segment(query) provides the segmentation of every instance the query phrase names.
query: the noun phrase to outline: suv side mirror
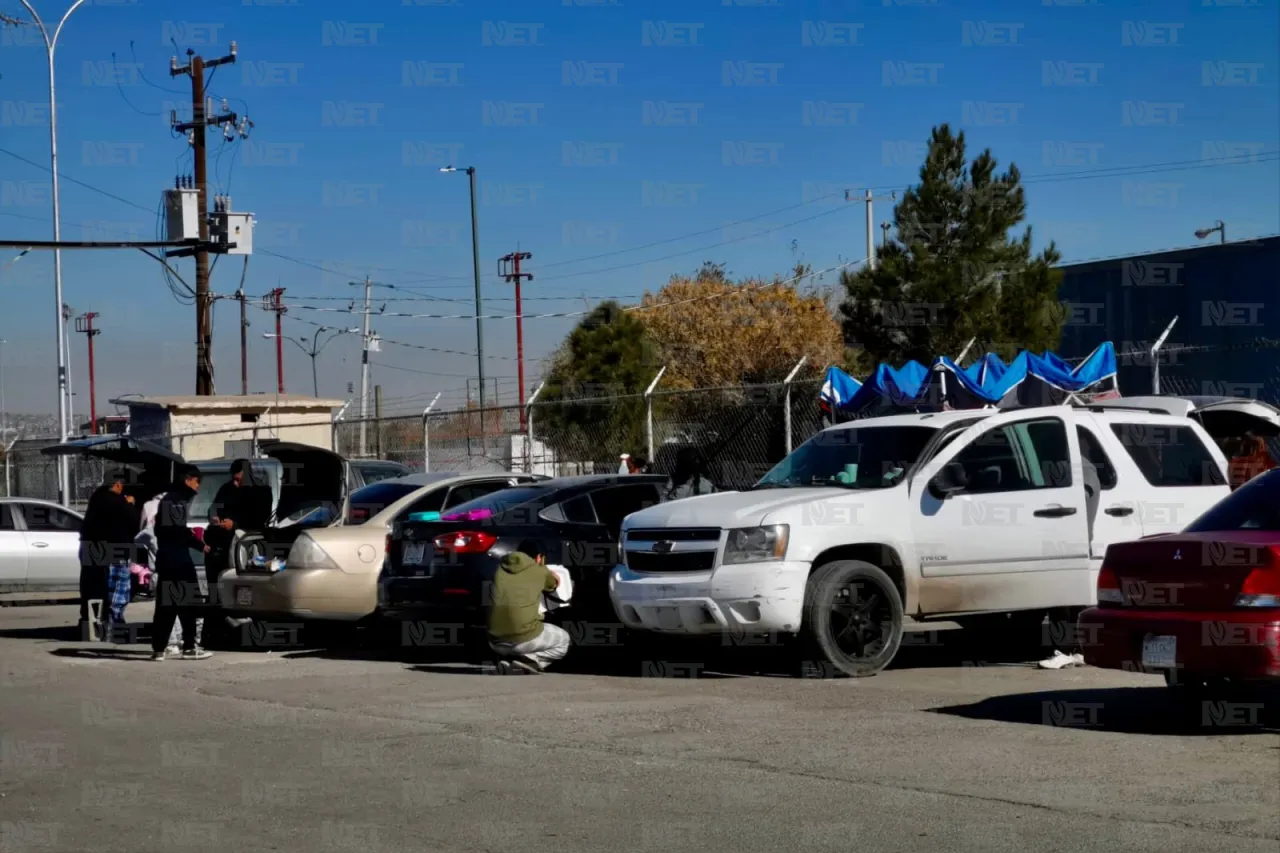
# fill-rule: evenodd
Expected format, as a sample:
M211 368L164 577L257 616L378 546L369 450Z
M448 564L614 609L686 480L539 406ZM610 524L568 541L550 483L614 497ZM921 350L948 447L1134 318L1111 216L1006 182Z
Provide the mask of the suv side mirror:
M968 478L967 473L962 465L956 462L950 462L941 469L929 483L929 491L936 498L944 500L966 488L968 484Z

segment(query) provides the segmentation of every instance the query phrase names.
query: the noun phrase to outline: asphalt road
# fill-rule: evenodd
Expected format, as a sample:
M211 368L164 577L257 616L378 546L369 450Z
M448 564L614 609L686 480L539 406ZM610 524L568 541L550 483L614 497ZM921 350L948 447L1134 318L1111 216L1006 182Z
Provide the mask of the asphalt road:
M1280 841L1280 738L1264 710L1248 702L1191 711L1175 709L1156 678L1082 669L1057 672L979 663L954 635L925 635L895 669L865 680L809 680L751 674L760 652L741 651L699 670L691 658L620 664L608 675L585 673L493 678L477 667L350 650L225 653L205 662L150 662L144 647L80 643L74 634L74 607L0 608L0 851L431 851L769 851L1197 851L1276 851ZM132 605L129 617L145 620L147 607ZM702 678L639 677L695 672Z

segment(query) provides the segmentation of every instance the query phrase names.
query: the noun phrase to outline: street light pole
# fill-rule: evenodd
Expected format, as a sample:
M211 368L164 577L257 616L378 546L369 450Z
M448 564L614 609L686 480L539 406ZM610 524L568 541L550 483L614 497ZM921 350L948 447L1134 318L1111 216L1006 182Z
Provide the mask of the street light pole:
M318 388L317 357L326 345L340 335L359 333L360 329L337 329L321 326L316 331L312 338L310 348L307 347L305 338L297 339L269 333L264 333L263 337L267 339L287 340L297 346L311 358L313 378L313 393L315 397L319 397ZM322 343L318 343L319 337L324 331L331 331L335 333Z
M50 116L50 147L51 189L53 213L53 237L55 242L60 241L60 212L59 179L57 160L57 121L55 55L57 40L68 18L86 0L76 0L63 15L51 37L43 21L28 0L20 0L40 31L46 46L48 65ZM58 416L61 442L66 442L68 435L67 366L65 360L65 342L66 332L62 317L63 303L60 250L54 249L54 264L56 325L58 360ZM70 500L70 472L67 456L58 456L59 482L59 502L65 504Z

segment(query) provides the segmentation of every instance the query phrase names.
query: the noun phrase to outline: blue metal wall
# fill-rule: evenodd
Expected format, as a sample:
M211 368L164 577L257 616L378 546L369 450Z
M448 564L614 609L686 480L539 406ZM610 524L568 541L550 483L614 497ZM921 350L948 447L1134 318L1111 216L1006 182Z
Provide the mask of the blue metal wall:
M1067 358L1083 357L1104 340L1114 341L1120 362L1120 388L1126 395L1151 392L1151 346L1175 315L1179 319L1162 348L1160 374L1163 393L1206 394L1258 397L1273 403L1280 402L1280 236L1064 266L1060 297L1070 305L1059 353Z

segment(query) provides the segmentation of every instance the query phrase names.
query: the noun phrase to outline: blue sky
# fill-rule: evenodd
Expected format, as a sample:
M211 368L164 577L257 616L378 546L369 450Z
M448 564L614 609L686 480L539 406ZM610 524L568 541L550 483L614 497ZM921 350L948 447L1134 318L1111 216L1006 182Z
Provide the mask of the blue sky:
M215 72L209 90L255 122L249 139L225 145L211 134L211 181L259 220L253 259L223 258L213 274L214 292L231 294L244 273L249 294L285 287L287 333L310 336L315 324L358 325L358 316L311 309L343 309L364 275L405 289L378 288L375 306L406 313L473 314L467 179L437 170L448 163L478 168L481 265L486 314L512 315L511 288L497 277L497 258L518 248L532 253L525 314L583 310L601 297L637 295L706 260L723 261L736 276L786 271L798 257L821 269L864 256L864 205L842 201L843 188L887 193L913 182L931 125L946 121L1026 174L1030 217L1039 244L1054 238L1068 261L1194 244L1193 230L1222 218L1232 239L1280 231L1280 172L1275 161L1247 162L1280 149L1277 0L1197 0L1183 3L991 2L700 0L696 2L381 2L246 0L196 6L158 0L90 0L68 22L58 49L60 172L137 205L133 207L62 180L64 239L153 239L160 192L191 164L187 146L167 130L168 111L189 104L189 82L167 74L174 43L212 58L237 42L240 63ZM194 309L173 300L156 264L135 252L64 253L65 300L78 312L97 310L99 402L123 392L190 393L194 386ZM11 265L0 256L0 337L6 338L5 398L13 411L54 409L52 260L34 253ZM27 33L0 34L0 147L44 166L49 161L44 52ZM391 345L375 356L374 377L392 410L419 410L439 390L456 404L476 358ZM0 231L10 239L49 239L48 173L0 152ZM473 320L380 317L373 327L388 340L474 354ZM514 321L485 323L486 371L504 400L515 400ZM237 306L227 300L214 309L218 391L239 392ZM342 397L359 375L355 336L336 340L320 355L321 394ZM251 308L251 389L273 389L275 368L268 315ZM524 324L530 391L543 357L575 321L529 318ZM287 390L310 392L310 359L293 346L286 349ZM77 409L87 410L84 336L72 338ZM1245 163L1202 169L1200 161L1224 156ZM877 224L892 215L887 199L876 204ZM18 0L0 0L0 12L21 14ZM49 18L67 4L41 2ZM177 268L193 282L188 259Z

